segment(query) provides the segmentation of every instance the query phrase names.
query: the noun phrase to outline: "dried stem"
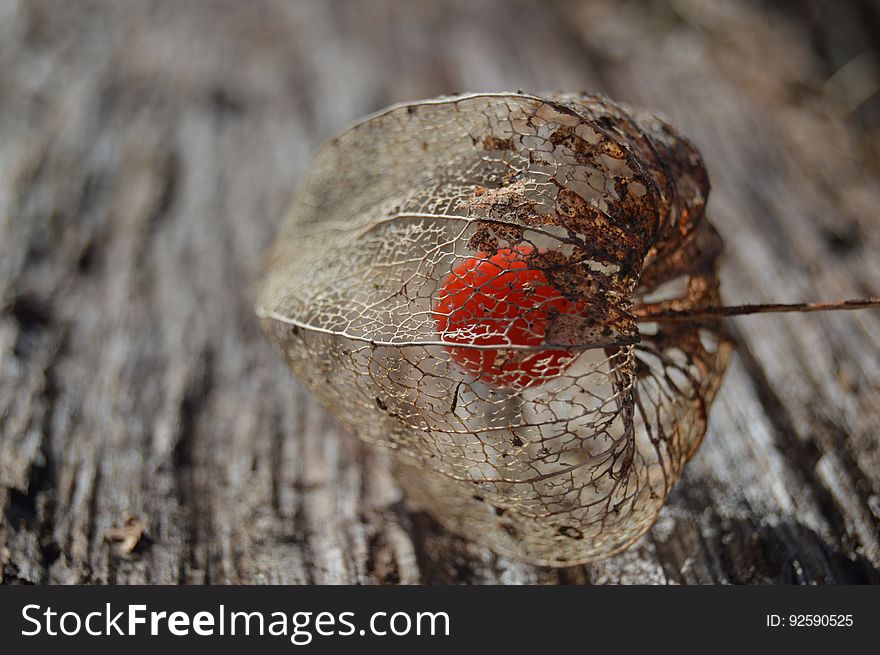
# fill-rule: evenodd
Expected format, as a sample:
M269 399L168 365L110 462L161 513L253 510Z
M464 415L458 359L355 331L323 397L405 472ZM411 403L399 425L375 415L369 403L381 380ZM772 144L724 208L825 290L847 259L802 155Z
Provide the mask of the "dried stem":
M811 303L790 303L749 304L730 306L720 306L675 310L670 309L655 311L649 309L635 310L636 317L642 322L667 322L697 320L704 318L711 318L768 313L801 312L809 312L847 310L875 307L880 307L880 298L868 298L829 302Z

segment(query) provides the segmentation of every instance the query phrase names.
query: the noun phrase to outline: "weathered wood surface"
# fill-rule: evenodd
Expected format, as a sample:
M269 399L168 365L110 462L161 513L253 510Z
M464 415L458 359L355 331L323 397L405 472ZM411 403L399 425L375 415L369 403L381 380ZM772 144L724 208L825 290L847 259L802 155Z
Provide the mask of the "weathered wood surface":
M555 571L510 561L441 531L428 517L407 512L384 459L346 436L278 362L259 333L250 302L261 259L300 175L320 140L358 116L392 102L463 90L590 89L661 110L703 150L713 182L710 212L728 244L723 284L728 300L760 302L829 299L880 293L880 186L846 122L840 97L823 91L823 74L799 22L738 2L677 2L674 8L615 2L568 3L92 2L1 1L0 6L0 386L0 573L4 582L174 583L179 582L503 582L799 583L880 582L880 312L745 318L730 322L741 342L716 405L707 438L651 534L620 556L593 565ZM104 538L133 514L147 532L132 553Z

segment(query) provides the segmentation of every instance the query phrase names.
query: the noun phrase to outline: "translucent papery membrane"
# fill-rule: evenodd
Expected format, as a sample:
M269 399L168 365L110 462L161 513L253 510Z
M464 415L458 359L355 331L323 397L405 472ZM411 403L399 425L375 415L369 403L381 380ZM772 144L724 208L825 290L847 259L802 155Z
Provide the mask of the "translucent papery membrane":
M391 453L407 496L452 530L505 553L535 562L558 565L592 560L620 550L649 528L705 432L707 411L724 369L729 348L717 321L670 326L637 325L632 311L647 301L679 307L718 301L714 233L701 215L707 189L687 150L681 164L671 165L657 153L682 149L661 124L637 120L606 99L581 96L552 100L516 95L487 95L432 101L385 111L340 135L316 156L268 262L259 306L265 332L292 370L351 432ZM548 319L524 342L503 325L491 336L439 330L443 290L469 266L484 264L505 251L518 253L524 270L539 272L547 287L539 309ZM487 375L468 350L489 350L498 361L528 361L528 374ZM644 261L650 261L651 289L641 285ZM702 263L687 273L680 270L682 260ZM491 283L484 280L468 292L480 295Z

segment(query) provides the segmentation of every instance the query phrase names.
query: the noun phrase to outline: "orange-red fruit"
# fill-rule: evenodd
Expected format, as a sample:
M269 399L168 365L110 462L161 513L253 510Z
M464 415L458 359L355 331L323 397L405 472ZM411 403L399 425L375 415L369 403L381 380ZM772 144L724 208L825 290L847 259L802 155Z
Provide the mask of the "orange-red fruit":
M533 251L531 246L521 245L514 249L502 249L490 257L480 253L457 266L442 284L434 306L434 316L438 331L443 341L481 346L496 345L539 346L544 343L547 326L553 315L575 312L577 307L548 282L542 271L529 266L525 260ZM500 387L522 388L537 384L561 373L571 364L576 353L560 350L523 350L463 348L447 347L452 358L464 369L490 384Z

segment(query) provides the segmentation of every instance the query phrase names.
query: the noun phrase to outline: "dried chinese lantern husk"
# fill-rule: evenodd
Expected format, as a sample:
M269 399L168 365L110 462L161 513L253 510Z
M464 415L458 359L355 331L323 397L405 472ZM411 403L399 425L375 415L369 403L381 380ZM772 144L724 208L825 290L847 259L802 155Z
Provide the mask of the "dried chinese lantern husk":
M393 107L363 120L325 145L314 158L268 259L258 305L264 331L291 369L344 425L363 440L389 451L407 497L451 530L500 552L539 564L566 565L601 558L624 549L650 528L705 432L708 410L722 377L730 349L718 319L662 324L639 324L633 315L640 309L683 309L720 304L717 263L722 241L704 215L709 180L697 151L660 119L595 95L473 94ZM545 342L571 350L573 361L564 372L521 388L496 388L458 366L441 342L431 310L440 284L462 260L528 244L529 260L561 293L590 307L582 319L549 321ZM504 356L523 356L514 343Z

